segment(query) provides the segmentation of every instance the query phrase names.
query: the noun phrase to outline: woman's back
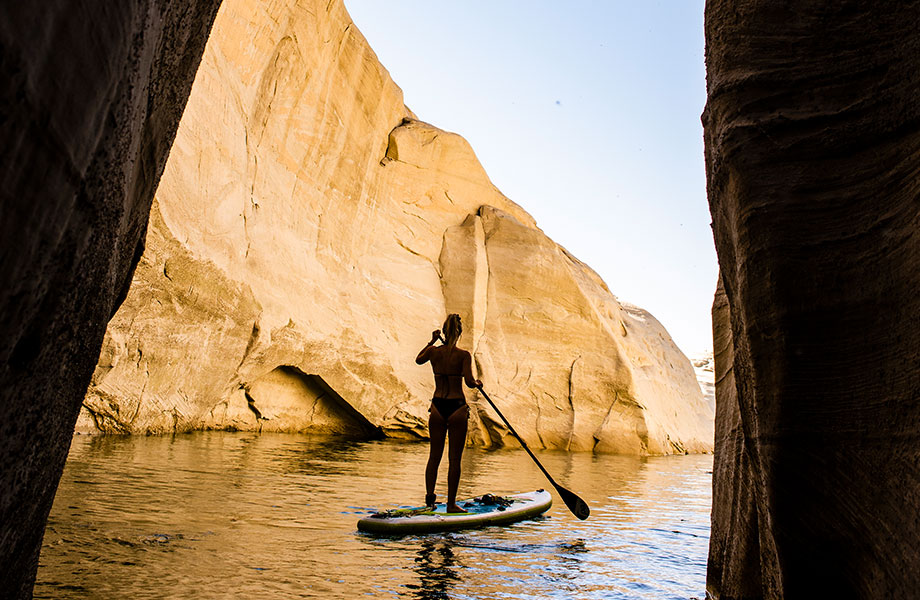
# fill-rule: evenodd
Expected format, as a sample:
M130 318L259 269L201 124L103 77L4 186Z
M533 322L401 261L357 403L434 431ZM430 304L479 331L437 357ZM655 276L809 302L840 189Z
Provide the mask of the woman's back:
M430 360L434 374L436 387L434 396L441 398L464 398L462 386L464 376L468 370L467 366L471 360L469 353L454 346L440 346L431 350Z

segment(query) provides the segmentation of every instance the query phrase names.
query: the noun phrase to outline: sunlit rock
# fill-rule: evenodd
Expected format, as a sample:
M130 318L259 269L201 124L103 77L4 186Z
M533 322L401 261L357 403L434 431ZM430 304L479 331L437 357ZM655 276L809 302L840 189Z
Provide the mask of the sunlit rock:
M403 105L402 94L351 21L341 2L226 0L218 16L157 196L145 253L126 303L111 323L80 426L84 431L156 432L208 428L290 431L378 431L388 436L424 438L433 384L429 368L412 360L448 312L461 312L466 327L460 345L473 351L482 380L523 436L537 447L647 454L711 450L713 413L704 402L690 364L657 321L640 309L620 304L597 275L542 233L532 217L494 188L467 141L419 120ZM471 443L502 446L511 439L493 412L471 391ZM329 392L330 403L317 403L322 392Z
M440 263L447 312L458 312L471 327L473 352L484 374L492 379L493 396L507 402L506 414L520 434L545 447L644 454L708 450L711 443L711 413L702 401L690 364L657 321L643 309L618 303L599 276L538 230L495 208L485 207L445 234ZM472 440L486 445L502 441L503 432L482 403L475 404Z
M715 376L714 357L711 352L701 356L691 358L691 363L694 369L695 375L703 393L704 398L714 412L715 410Z

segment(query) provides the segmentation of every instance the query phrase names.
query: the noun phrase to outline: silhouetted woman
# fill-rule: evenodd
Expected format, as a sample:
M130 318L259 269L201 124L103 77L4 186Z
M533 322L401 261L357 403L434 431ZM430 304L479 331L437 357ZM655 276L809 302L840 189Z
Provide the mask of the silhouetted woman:
M417 364L431 363L435 381L435 391L429 413L430 453L425 474L426 486L425 506L434 506L436 498L434 491L439 467L445 444L445 438L449 436L449 457L447 512L466 512L455 503L460 478L462 453L465 446L469 410L465 400L462 384L463 379L470 388L481 387L481 382L473 377L471 366L472 360L470 353L455 346L462 332L461 320L459 314L450 314L443 325L444 345L434 346L442 334L441 330L433 330L431 341L421 350L416 359Z

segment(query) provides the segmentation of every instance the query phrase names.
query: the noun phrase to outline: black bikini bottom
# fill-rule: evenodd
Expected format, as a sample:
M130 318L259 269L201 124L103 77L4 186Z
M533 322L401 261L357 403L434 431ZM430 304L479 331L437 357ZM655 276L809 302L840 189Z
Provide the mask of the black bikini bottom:
M461 398L444 398L434 397L431 402L445 421L457 410L465 405L465 399Z

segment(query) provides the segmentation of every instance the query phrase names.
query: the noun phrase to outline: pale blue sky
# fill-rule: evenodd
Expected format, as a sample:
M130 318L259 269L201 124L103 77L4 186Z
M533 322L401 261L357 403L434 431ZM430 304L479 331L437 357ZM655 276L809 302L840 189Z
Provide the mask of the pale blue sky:
M619 298L649 310L664 324L684 352L692 356L711 349L710 307L718 273L707 204L700 115L705 102L705 73L703 63L703 0L570 0L566 2L535 0L466 0L457 3L432 0L344 0L353 19L405 95L406 104L423 120L466 137L497 188L532 214L548 235L595 269Z

